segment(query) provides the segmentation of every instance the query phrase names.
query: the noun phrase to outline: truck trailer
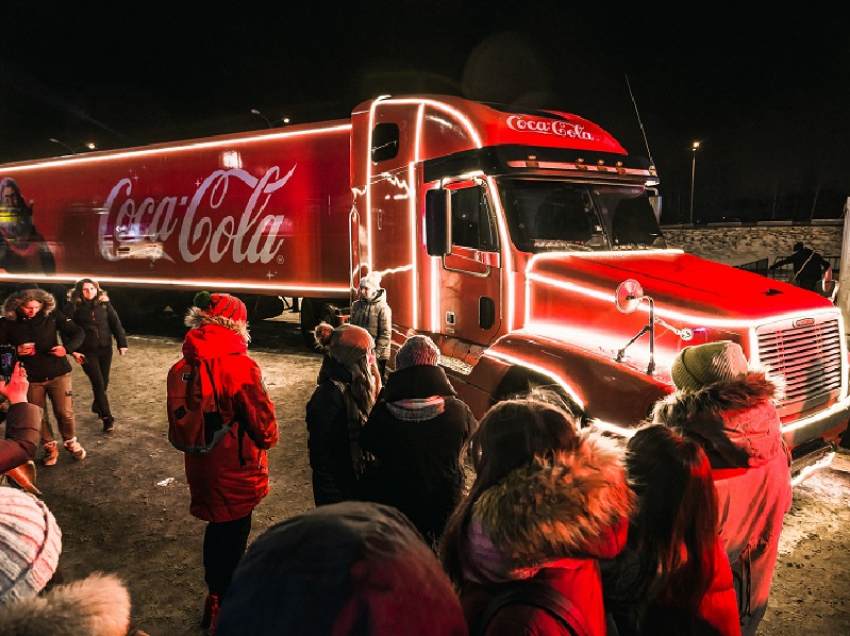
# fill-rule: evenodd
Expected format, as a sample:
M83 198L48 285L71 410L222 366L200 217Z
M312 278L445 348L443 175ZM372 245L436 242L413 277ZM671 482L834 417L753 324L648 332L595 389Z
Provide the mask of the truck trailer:
M356 294L361 276L379 271L393 313L392 354L413 334L428 334L441 349L441 362L460 396L479 418L495 401L542 385L557 391L584 422L624 436L645 420L656 400L673 391L669 365L683 346L719 340L738 342L752 365L766 368L784 389L778 408L798 479L829 461L850 417L845 326L838 308L815 293L668 248L658 223L657 170L644 158L630 154L600 126L573 114L475 102L456 97L423 95L369 100L355 108L349 119L0 165L3 206L0 210L0 283L9 289L24 282L62 290L84 276L100 280L124 313L167 307L181 313L197 290L231 291L246 300L252 321L278 314L287 298L299 299L302 331L308 336L320 319L339 320Z

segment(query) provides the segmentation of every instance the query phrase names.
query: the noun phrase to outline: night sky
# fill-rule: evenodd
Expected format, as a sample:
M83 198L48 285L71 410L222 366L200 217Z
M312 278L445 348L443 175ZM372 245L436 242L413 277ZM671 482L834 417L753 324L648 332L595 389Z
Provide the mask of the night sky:
M687 221L694 140L703 142L696 159L695 206L697 220L837 217L850 191L850 122L850 20L845 3L806 3L790 12L772 8L759 11L742 2L734 11L723 10L724 3L683 3L671 11L649 10L637 2L575 3L567 0L523 3L416 0L409 2L290 3L103 3L29 3L6 13L0 60L4 84L0 97L0 162L63 154L67 150L47 140L52 137L78 149L91 140L104 149L262 128L267 124L250 109L259 109L273 122L285 115L298 122L346 117L357 103L380 94L441 93L577 113L607 128L632 154L648 154L625 78L631 85L665 197L665 222Z

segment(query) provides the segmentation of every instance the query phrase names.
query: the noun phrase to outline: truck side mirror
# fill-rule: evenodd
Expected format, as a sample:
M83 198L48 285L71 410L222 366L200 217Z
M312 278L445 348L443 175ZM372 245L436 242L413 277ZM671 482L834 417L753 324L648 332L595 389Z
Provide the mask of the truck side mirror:
M426 220L426 248L429 256L445 256L451 252L451 235L450 214L451 204L449 191L442 188L429 190L426 194L426 208L425 212Z

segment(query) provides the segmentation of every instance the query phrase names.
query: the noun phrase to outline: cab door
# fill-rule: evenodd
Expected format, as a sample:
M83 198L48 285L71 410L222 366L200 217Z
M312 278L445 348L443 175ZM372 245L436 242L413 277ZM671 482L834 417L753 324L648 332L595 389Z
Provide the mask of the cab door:
M442 258L441 316L443 332L447 335L480 344L490 344L499 333L501 325L501 264L498 235L494 217L481 182L465 182L450 187L451 233L451 251Z

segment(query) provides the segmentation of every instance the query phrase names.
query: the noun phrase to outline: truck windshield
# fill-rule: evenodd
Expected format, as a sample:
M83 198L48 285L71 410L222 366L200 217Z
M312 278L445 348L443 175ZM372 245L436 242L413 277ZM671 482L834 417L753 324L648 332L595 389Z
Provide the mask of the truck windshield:
M511 236L517 249L534 253L549 251L574 251L642 249L662 249L666 247L652 207L643 187L568 183L561 181L507 179L499 181L499 189Z

